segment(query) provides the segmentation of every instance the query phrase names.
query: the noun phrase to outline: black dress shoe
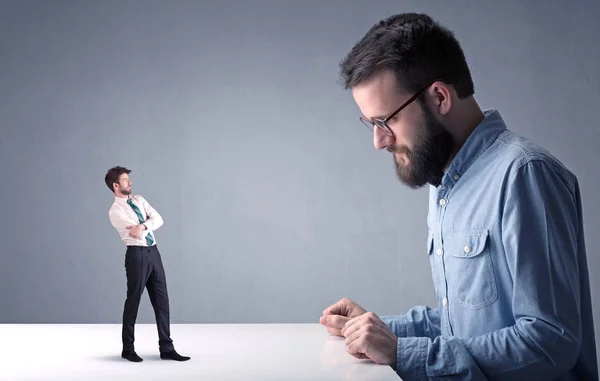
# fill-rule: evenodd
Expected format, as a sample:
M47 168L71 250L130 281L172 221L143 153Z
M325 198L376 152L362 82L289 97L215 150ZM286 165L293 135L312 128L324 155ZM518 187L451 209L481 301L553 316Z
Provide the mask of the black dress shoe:
M121 355L121 357L129 361L134 362L141 362L144 360L140 357L139 357L135 351L123 351Z
M179 355L175 350L171 350L173 351L161 353L160 356L161 359L166 360L185 361L190 360L191 357Z

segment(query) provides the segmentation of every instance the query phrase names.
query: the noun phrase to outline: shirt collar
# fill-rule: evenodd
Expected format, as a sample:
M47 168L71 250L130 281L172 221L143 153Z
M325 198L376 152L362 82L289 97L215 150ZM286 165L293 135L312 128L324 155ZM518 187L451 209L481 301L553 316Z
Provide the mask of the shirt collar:
M456 182L480 156L487 148L489 148L499 135L507 128L499 112L494 109L484 110L484 119L475 129L467 139L451 163L442 180L442 185L448 181L452 181Z
M123 198L115 196L115 202L119 204L124 205L128 203L128 200L132 197L130 196L127 198Z

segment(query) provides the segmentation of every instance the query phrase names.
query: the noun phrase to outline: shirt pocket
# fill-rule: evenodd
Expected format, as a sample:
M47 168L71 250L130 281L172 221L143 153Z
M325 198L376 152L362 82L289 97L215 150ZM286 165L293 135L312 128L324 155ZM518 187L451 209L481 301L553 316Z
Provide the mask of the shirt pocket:
M474 310L482 308L496 301L498 297L497 287L493 265L489 248L489 230L460 230L447 235L444 241L444 262L448 284L448 292L450 300L454 301L467 308Z

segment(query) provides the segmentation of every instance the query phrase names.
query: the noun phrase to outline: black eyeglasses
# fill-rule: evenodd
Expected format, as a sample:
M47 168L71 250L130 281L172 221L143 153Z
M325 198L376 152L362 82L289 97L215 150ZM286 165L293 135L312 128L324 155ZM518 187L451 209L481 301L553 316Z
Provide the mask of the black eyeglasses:
M431 83L417 92L396 110L385 119L377 118L368 119L363 116L360 117L360 121L372 131L377 127L383 131L388 134L393 134L388 124L389 119L390 120L415 100L416 100L421 93L431 86Z

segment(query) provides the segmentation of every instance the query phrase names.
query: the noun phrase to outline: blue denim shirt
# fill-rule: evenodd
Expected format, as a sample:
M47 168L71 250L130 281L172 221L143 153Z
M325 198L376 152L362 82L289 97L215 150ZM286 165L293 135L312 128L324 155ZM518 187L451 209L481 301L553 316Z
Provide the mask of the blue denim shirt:
M436 307L417 306L404 315L381 318L398 337L397 372L404 380L598 380L598 372L579 186L576 177L548 152L507 129L497 110L485 111L485 119L472 133L451 163L439 187L430 187L427 248L438 303Z

